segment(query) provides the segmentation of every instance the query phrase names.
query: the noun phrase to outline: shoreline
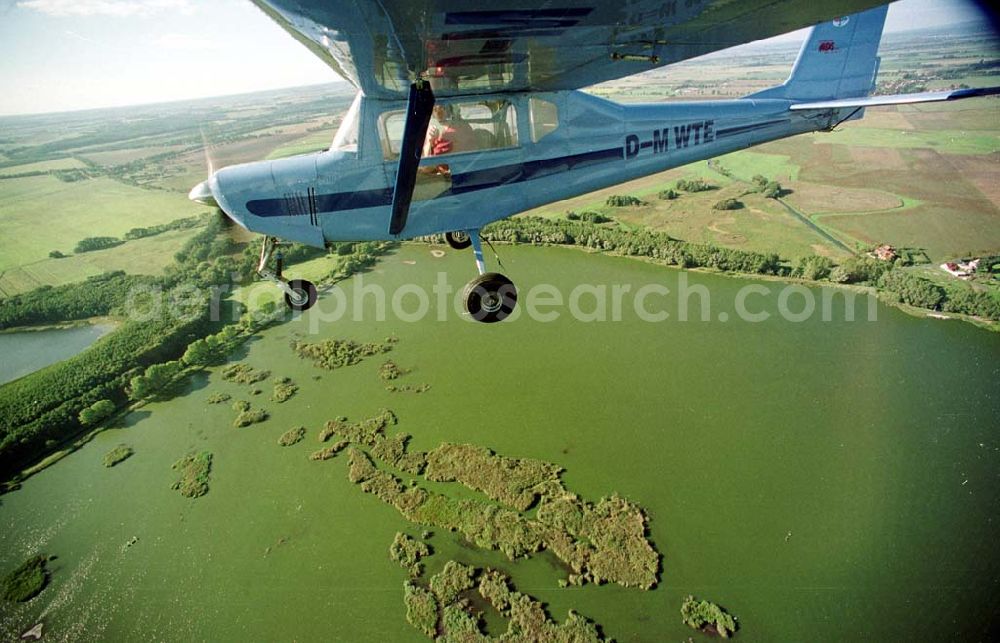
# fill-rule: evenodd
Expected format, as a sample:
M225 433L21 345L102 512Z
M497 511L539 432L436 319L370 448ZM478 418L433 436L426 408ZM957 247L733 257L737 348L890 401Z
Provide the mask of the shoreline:
M693 273L719 276L736 279L763 281L851 291L857 294L874 294L881 303L895 308L912 317L959 321L969 323L979 328L992 332L1000 332L1000 321L996 322L957 312L943 312L914 306L888 298L886 292L876 287L856 284L843 284L826 281L817 281L785 276L770 275L724 271L701 267L685 268L650 257L629 255L572 244L532 243L513 243L501 241L493 241L497 245L517 246L528 247L533 246L566 248L593 254L639 261L668 269ZM410 243L423 243L429 246L440 244L422 242L406 242Z
M11 334L20 333L39 332L51 330L63 330L90 326L107 325L112 326L112 331L122 324L124 320L115 317L107 316L99 316L77 320L70 320L62 322L50 322L36 325L18 326L0 329L0 334Z

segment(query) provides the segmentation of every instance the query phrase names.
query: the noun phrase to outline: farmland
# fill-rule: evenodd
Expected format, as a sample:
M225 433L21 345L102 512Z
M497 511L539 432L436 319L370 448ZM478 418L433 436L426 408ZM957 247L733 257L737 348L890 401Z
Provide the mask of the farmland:
M0 210L5 248L0 255L0 297L9 296L44 285L61 285L115 269L138 274L160 274L195 229L177 230L94 252L72 254L77 243L84 238L102 236L121 238L131 229L163 224L200 213L186 197L191 187L206 176L208 163L215 167L261 159L276 152L280 155L327 147L353 93L340 84L172 104L0 119L6 137L0 145ZM49 258L55 250L66 257Z

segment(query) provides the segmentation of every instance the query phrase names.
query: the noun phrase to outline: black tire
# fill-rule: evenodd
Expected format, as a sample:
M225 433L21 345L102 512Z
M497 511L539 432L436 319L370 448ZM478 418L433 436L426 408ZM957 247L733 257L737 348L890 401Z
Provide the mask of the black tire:
M450 247L456 250L461 250L470 247L472 243L470 236L464 231L445 232L445 237L447 242Z
M309 309L316 303L317 297L317 290L313 283L307 280L303 280L295 279L288 282L288 287L294 291L299 297L295 301L286 291L284 298L287 306L291 309L297 311L304 311Z
M492 323L502 321L512 313L516 305L517 299L517 293L514 284L504 275L497 273L486 273L476 278L467 285L464 292L467 312L477 321L485 323Z

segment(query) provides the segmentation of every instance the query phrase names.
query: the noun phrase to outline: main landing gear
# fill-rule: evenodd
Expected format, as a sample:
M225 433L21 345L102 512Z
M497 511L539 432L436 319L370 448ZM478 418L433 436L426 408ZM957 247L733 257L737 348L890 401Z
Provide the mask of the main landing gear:
M257 268L257 274L263 278L274 282L283 292L286 305L293 310L300 311L306 310L313 306L317 299L317 289L311 281L297 279L287 280L282 276L283 264L283 258L280 251L274 252L281 244L276 238L265 236L261 249L260 258ZM268 266L273 253L275 257L275 270L271 271Z
M513 312L517 301L517 291L510 279L500 273L486 272L481 243L478 230L447 232L446 238L450 246L455 249L462 249L473 246L479 276L468 283L463 291L467 311L477 322L492 323L502 321Z

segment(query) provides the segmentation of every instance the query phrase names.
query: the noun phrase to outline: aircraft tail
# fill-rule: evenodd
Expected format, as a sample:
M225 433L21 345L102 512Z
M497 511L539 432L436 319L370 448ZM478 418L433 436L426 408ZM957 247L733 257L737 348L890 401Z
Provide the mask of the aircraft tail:
M878 50L887 11L887 5L816 25L801 49L790 76L783 84L751 95L746 98L780 98L799 101L822 101L867 96L874 87L879 65Z

